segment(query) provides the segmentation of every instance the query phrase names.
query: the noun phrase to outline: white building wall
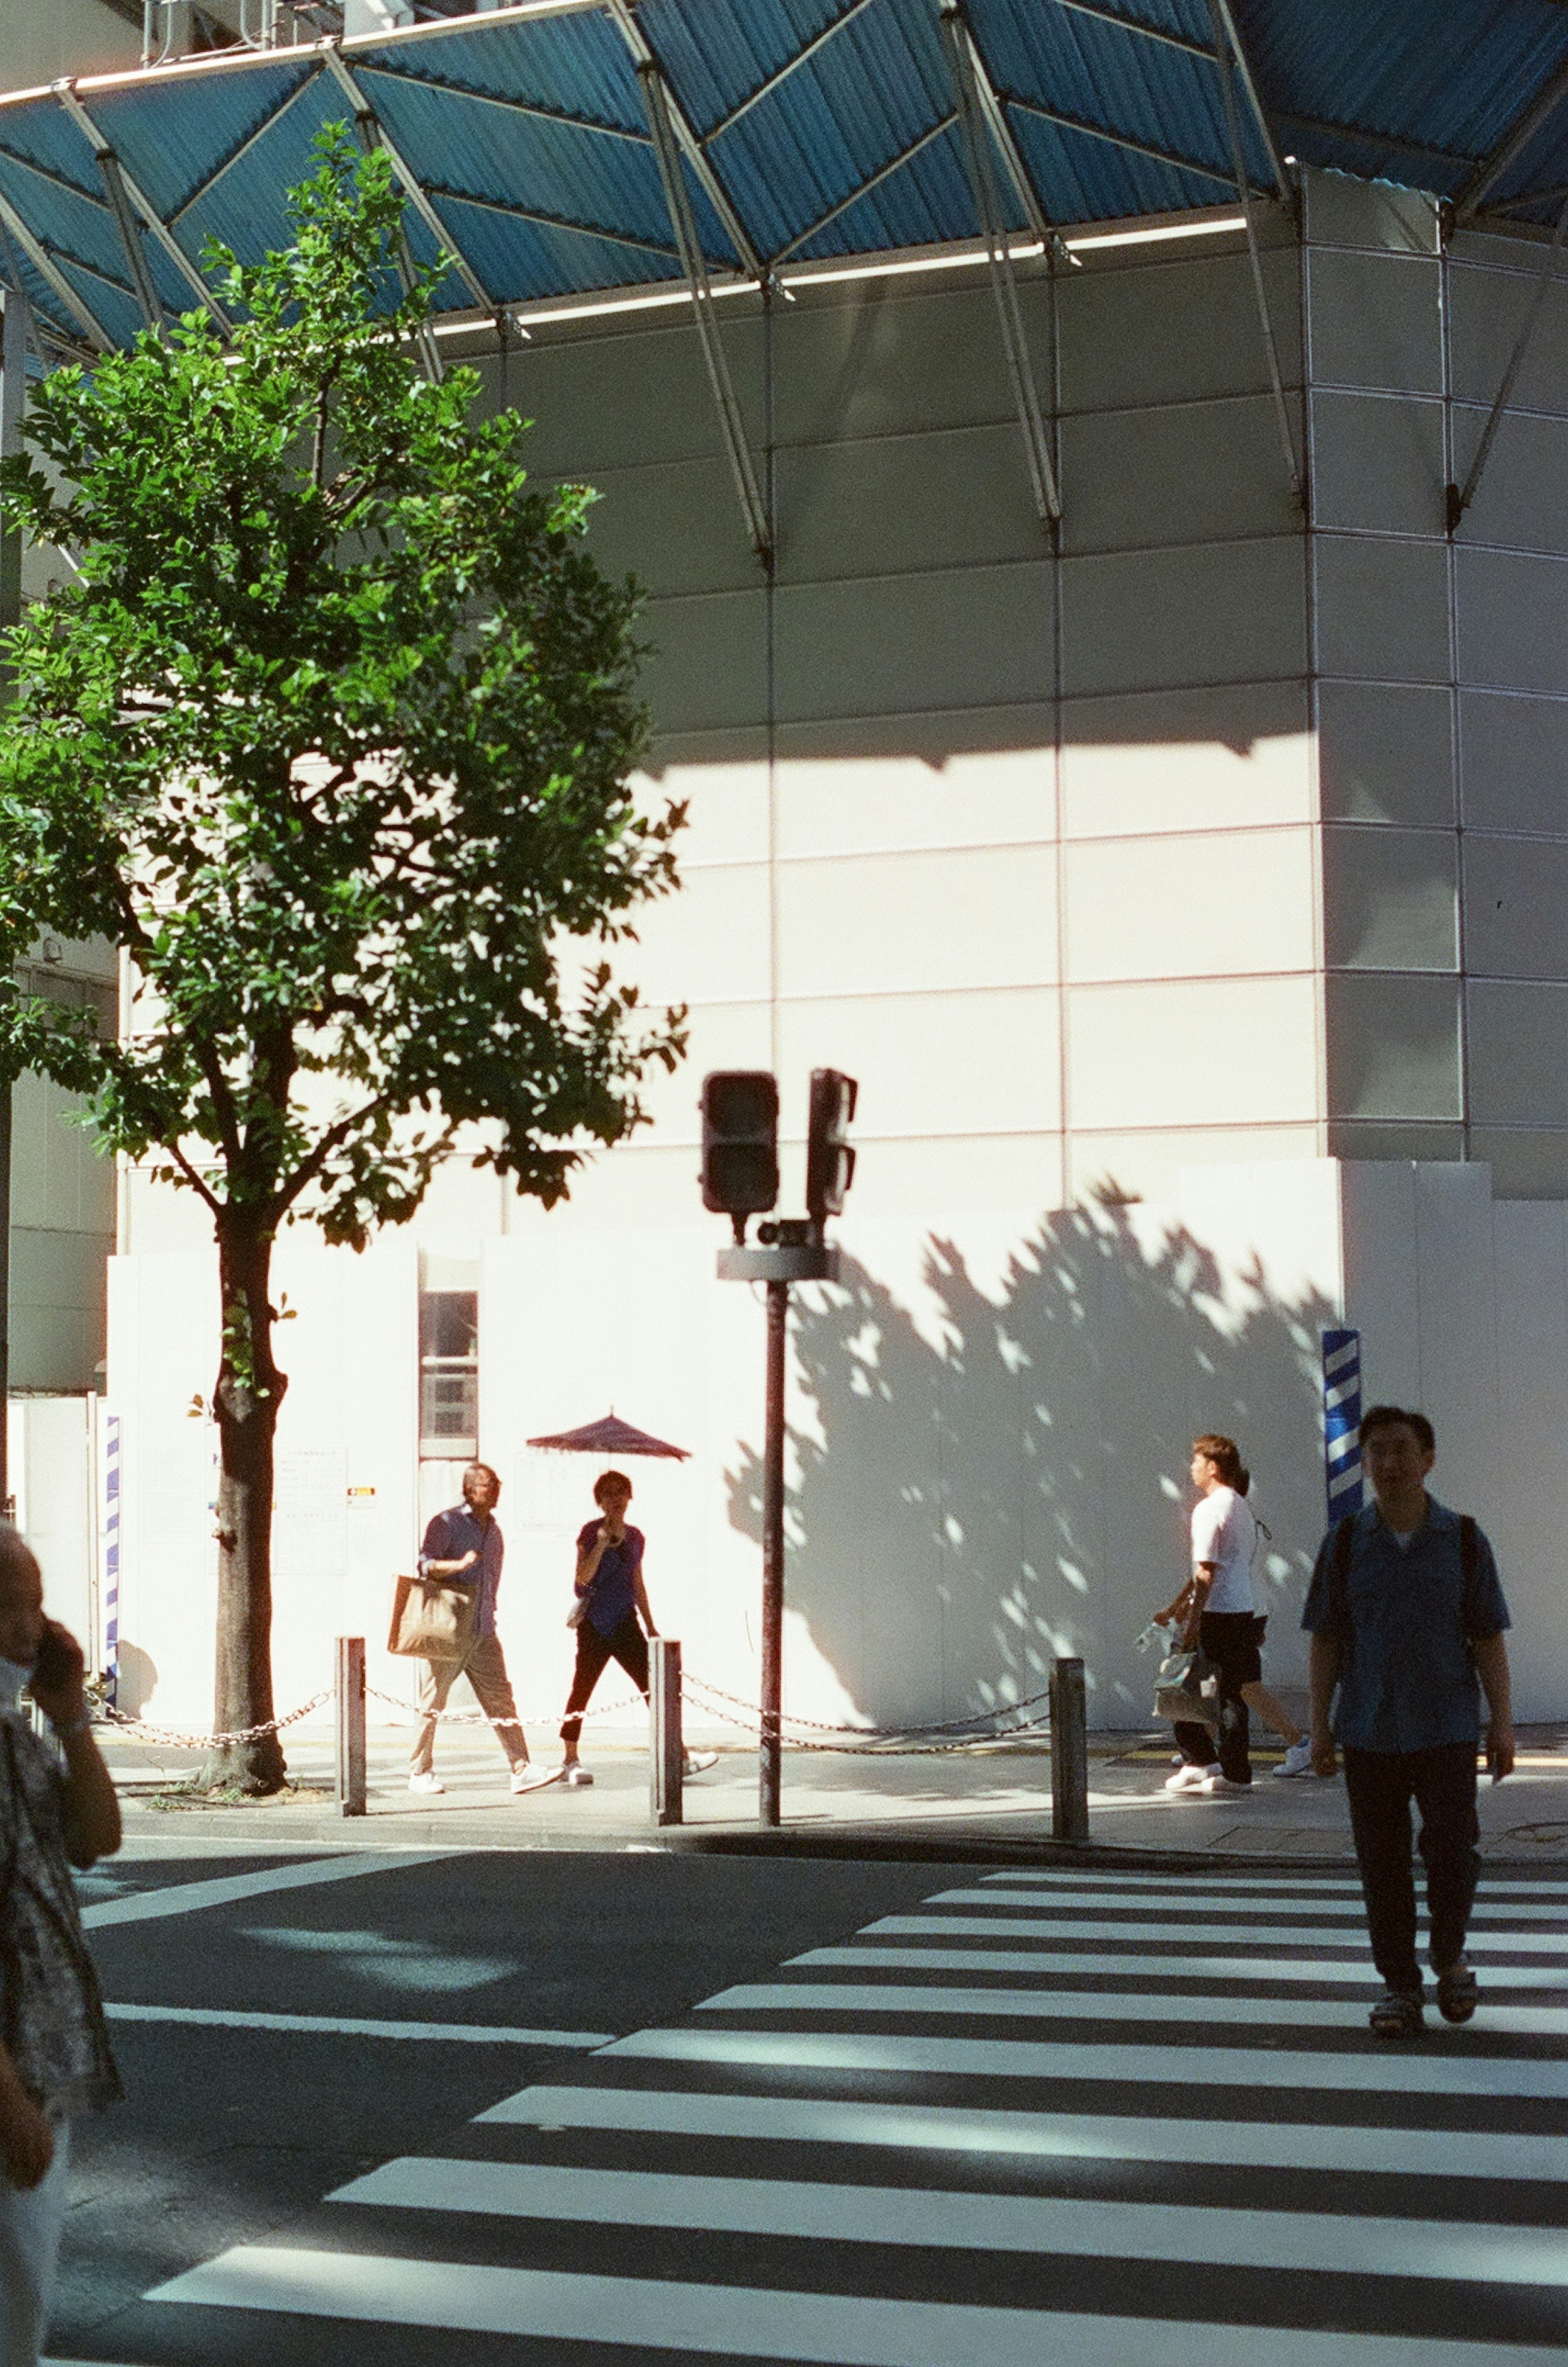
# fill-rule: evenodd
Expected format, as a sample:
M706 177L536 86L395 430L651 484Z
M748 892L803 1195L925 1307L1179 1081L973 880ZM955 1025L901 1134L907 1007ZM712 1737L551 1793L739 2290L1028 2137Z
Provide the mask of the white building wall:
M1066 524L1055 556L1034 518L986 289L897 281L813 294L765 323L726 311L738 387L778 484L780 573L770 595L746 546L690 327L604 323L540 334L502 390L536 416L536 470L599 485L595 547L647 583L657 737L649 790L690 800L682 893L648 914L629 963L648 996L691 1005L691 1059L648 1095L656 1122L547 1215L464 1168L446 1171L414 1225L360 1261L288 1244L279 1273L301 1313L279 1342L292 1386L279 1432L279 1702L317 1690L340 1622L380 1642L393 1574L413 1546L415 1249L482 1259L480 1453L502 1472L511 1554L502 1625L525 1709L552 1708L565 1686L570 1541L593 1473L532 1455L523 1442L615 1409L694 1453L637 1472L655 1608L700 1676L754 1699L761 1319L747 1290L711 1279L721 1229L697 1208L697 1081L712 1066L775 1067L784 1093L786 1211L799 1205L807 1071L828 1061L863 1081L846 1289L800 1294L795 1344L787 1697L802 1716L934 1719L1038 1691L1054 1648L1082 1651L1103 1723L1141 1723L1150 1680L1130 1640L1183 1568L1188 1444L1212 1427L1242 1440L1273 1535L1274 1676L1300 1678L1295 1614L1322 1516L1317 1333L1346 1312L1367 1331L1370 1387L1432 1408L1449 1488L1495 1529L1525 1632L1523 1713L1561 1712L1568 1673L1553 1628L1555 1485L1502 1442L1496 1396L1562 1362L1558 1211L1492 1207L1483 1168L1447 1163L1483 1142L1477 1063L1461 1050L1490 1006L1461 992L1455 753L1475 696L1528 698L1528 745L1547 748L1557 694L1491 683L1516 657L1453 658L1489 629L1438 533L1445 452L1431 446L1431 315L1461 317L1421 212L1343 185L1311 191L1308 266L1287 245L1265 260L1298 425L1301 319L1314 357L1312 532L1291 501L1241 244L1109 260L1026 295L1041 374L1058 392ZM205 1717L210 1670L209 1446L182 1409L211 1382L216 1297L195 1211L131 1179L110 1381L128 1419L128 1632L153 1666L152 1715ZM1496 737L1462 764L1464 812L1540 812L1551 771L1504 763ZM1516 1025L1494 1071L1514 1076L1529 1030ZM1557 1384L1540 1381L1540 1440L1553 1437Z

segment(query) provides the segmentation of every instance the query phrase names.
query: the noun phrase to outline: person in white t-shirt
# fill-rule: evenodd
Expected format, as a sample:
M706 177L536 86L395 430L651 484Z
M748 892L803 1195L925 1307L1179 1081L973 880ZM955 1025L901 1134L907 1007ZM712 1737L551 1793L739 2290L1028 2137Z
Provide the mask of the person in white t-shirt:
M1252 1575L1258 1525L1246 1500L1251 1481L1235 1442L1220 1434L1205 1434L1194 1443L1190 1474L1199 1497L1191 1516L1192 1569L1185 1587L1156 1620L1162 1625L1181 1622L1183 1648L1200 1645L1218 1674L1218 1735L1198 1721L1178 1721L1173 1728L1183 1763L1167 1782L1167 1790L1216 1795L1250 1789L1249 1707L1287 1742L1285 1757L1276 1772L1288 1778L1312 1773L1311 1741L1262 1682L1260 1648L1267 1619L1258 1613Z

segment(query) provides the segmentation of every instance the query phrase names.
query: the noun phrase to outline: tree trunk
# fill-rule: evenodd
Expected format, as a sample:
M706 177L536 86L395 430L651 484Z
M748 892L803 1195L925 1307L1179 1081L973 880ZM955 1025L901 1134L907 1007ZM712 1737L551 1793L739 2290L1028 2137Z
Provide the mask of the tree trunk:
M272 1609L271 1546L276 1425L286 1382L272 1359L269 1285L273 1234L243 1207L226 1211L219 1225L222 1327L220 1362L214 1399L220 1433L220 1464L217 1514L219 1550L215 1730L220 1737L269 1724L275 1715L270 1648ZM280 1738L272 1733L215 1745L199 1779L204 1784L231 1784L249 1795L268 1795L281 1788L288 1775Z

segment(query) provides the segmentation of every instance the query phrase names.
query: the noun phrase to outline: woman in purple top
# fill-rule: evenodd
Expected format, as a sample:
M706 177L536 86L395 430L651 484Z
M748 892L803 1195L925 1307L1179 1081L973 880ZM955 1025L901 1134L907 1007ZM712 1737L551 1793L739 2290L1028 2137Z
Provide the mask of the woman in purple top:
M648 1638L656 1635L643 1578L644 1535L625 1520L633 1485L624 1474L612 1470L601 1474L592 1490L603 1517L585 1523L578 1537L575 1578L577 1662L561 1731L564 1781L574 1787L591 1784L593 1777L579 1761L581 1719L601 1673L613 1658L627 1673L647 1700L649 1690ZM714 1762L716 1754L687 1755L686 1772L691 1774Z

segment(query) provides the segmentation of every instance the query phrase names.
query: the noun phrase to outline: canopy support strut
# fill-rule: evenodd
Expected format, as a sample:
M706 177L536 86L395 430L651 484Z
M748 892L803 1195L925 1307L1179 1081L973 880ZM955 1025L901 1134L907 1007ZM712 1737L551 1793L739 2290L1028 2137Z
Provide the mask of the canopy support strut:
M1269 161L1270 170L1280 199L1293 210L1297 201L1235 22L1231 0L1212 0L1212 14L1218 18L1224 40L1217 39L1215 45L1223 51L1228 47L1246 94L1253 119Z
M990 88L958 0L942 0L942 25L948 50L971 190L985 244L1002 338L1036 509L1048 533L1058 528L1062 514L1058 486L1028 347L1008 238L993 168L989 142L997 135L983 94ZM1048 244L1054 238L1036 198L1024 210ZM1004 164L1012 145L1002 119ZM990 93L998 119L1001 108Z
M1234 38L1224 0L1209 0L1215 54L1238 198L1243 215L1249 261L1280 439L1293 495L1299 504L1303 502L1303 481L1296 453L1261 261L1233 74Z
M129 215L131 209L227 340L232 333L229 318L195 264L187 256L146 193L119 159L107 138L81 100L72 79L66 77L52 86L64 110L92 147L132 275L138 300L150 326L157 327L162 311Z
M0 193L0 221L67 311L75 319L98 354L112 351L114 340L79 296L11 202Z
M637 65L638 76L671 222L694 305L694 314L752 549L767 573L772 574L774 552L772 521L750 451L715 313L711 285L682 172L682 156L662 72L651 56Z
M1446 524L1451 538L1475 495L1490 450L1529 345L1555 270L1557 257L1568 228L1568 204L1563 203L1529 303L1462 487L1450 483L1446 490Z
M658 76L669 127L719 219L747 276L761 284L769 276L769 267L753 245L728 195L708 158L705 147L679 103L627 0L608 0L609 8L648 89L647 74L649 70Z
M1540 132L1568 96L1568 65L1563 66L1553 75L1517 121L1495 153L1483 162L1454 200L1454 227L1464 228L1472 221L1485 198Z
M411 166L387 131L364 88L342 57L335 39L330 38L321 45L324 67L352 105L366 144L382 148L411 206L440 249L451 256L457 277L477 307L493 315L501 331L502 310L468 261ZM509 326L525 339L529 333L513 321Z

